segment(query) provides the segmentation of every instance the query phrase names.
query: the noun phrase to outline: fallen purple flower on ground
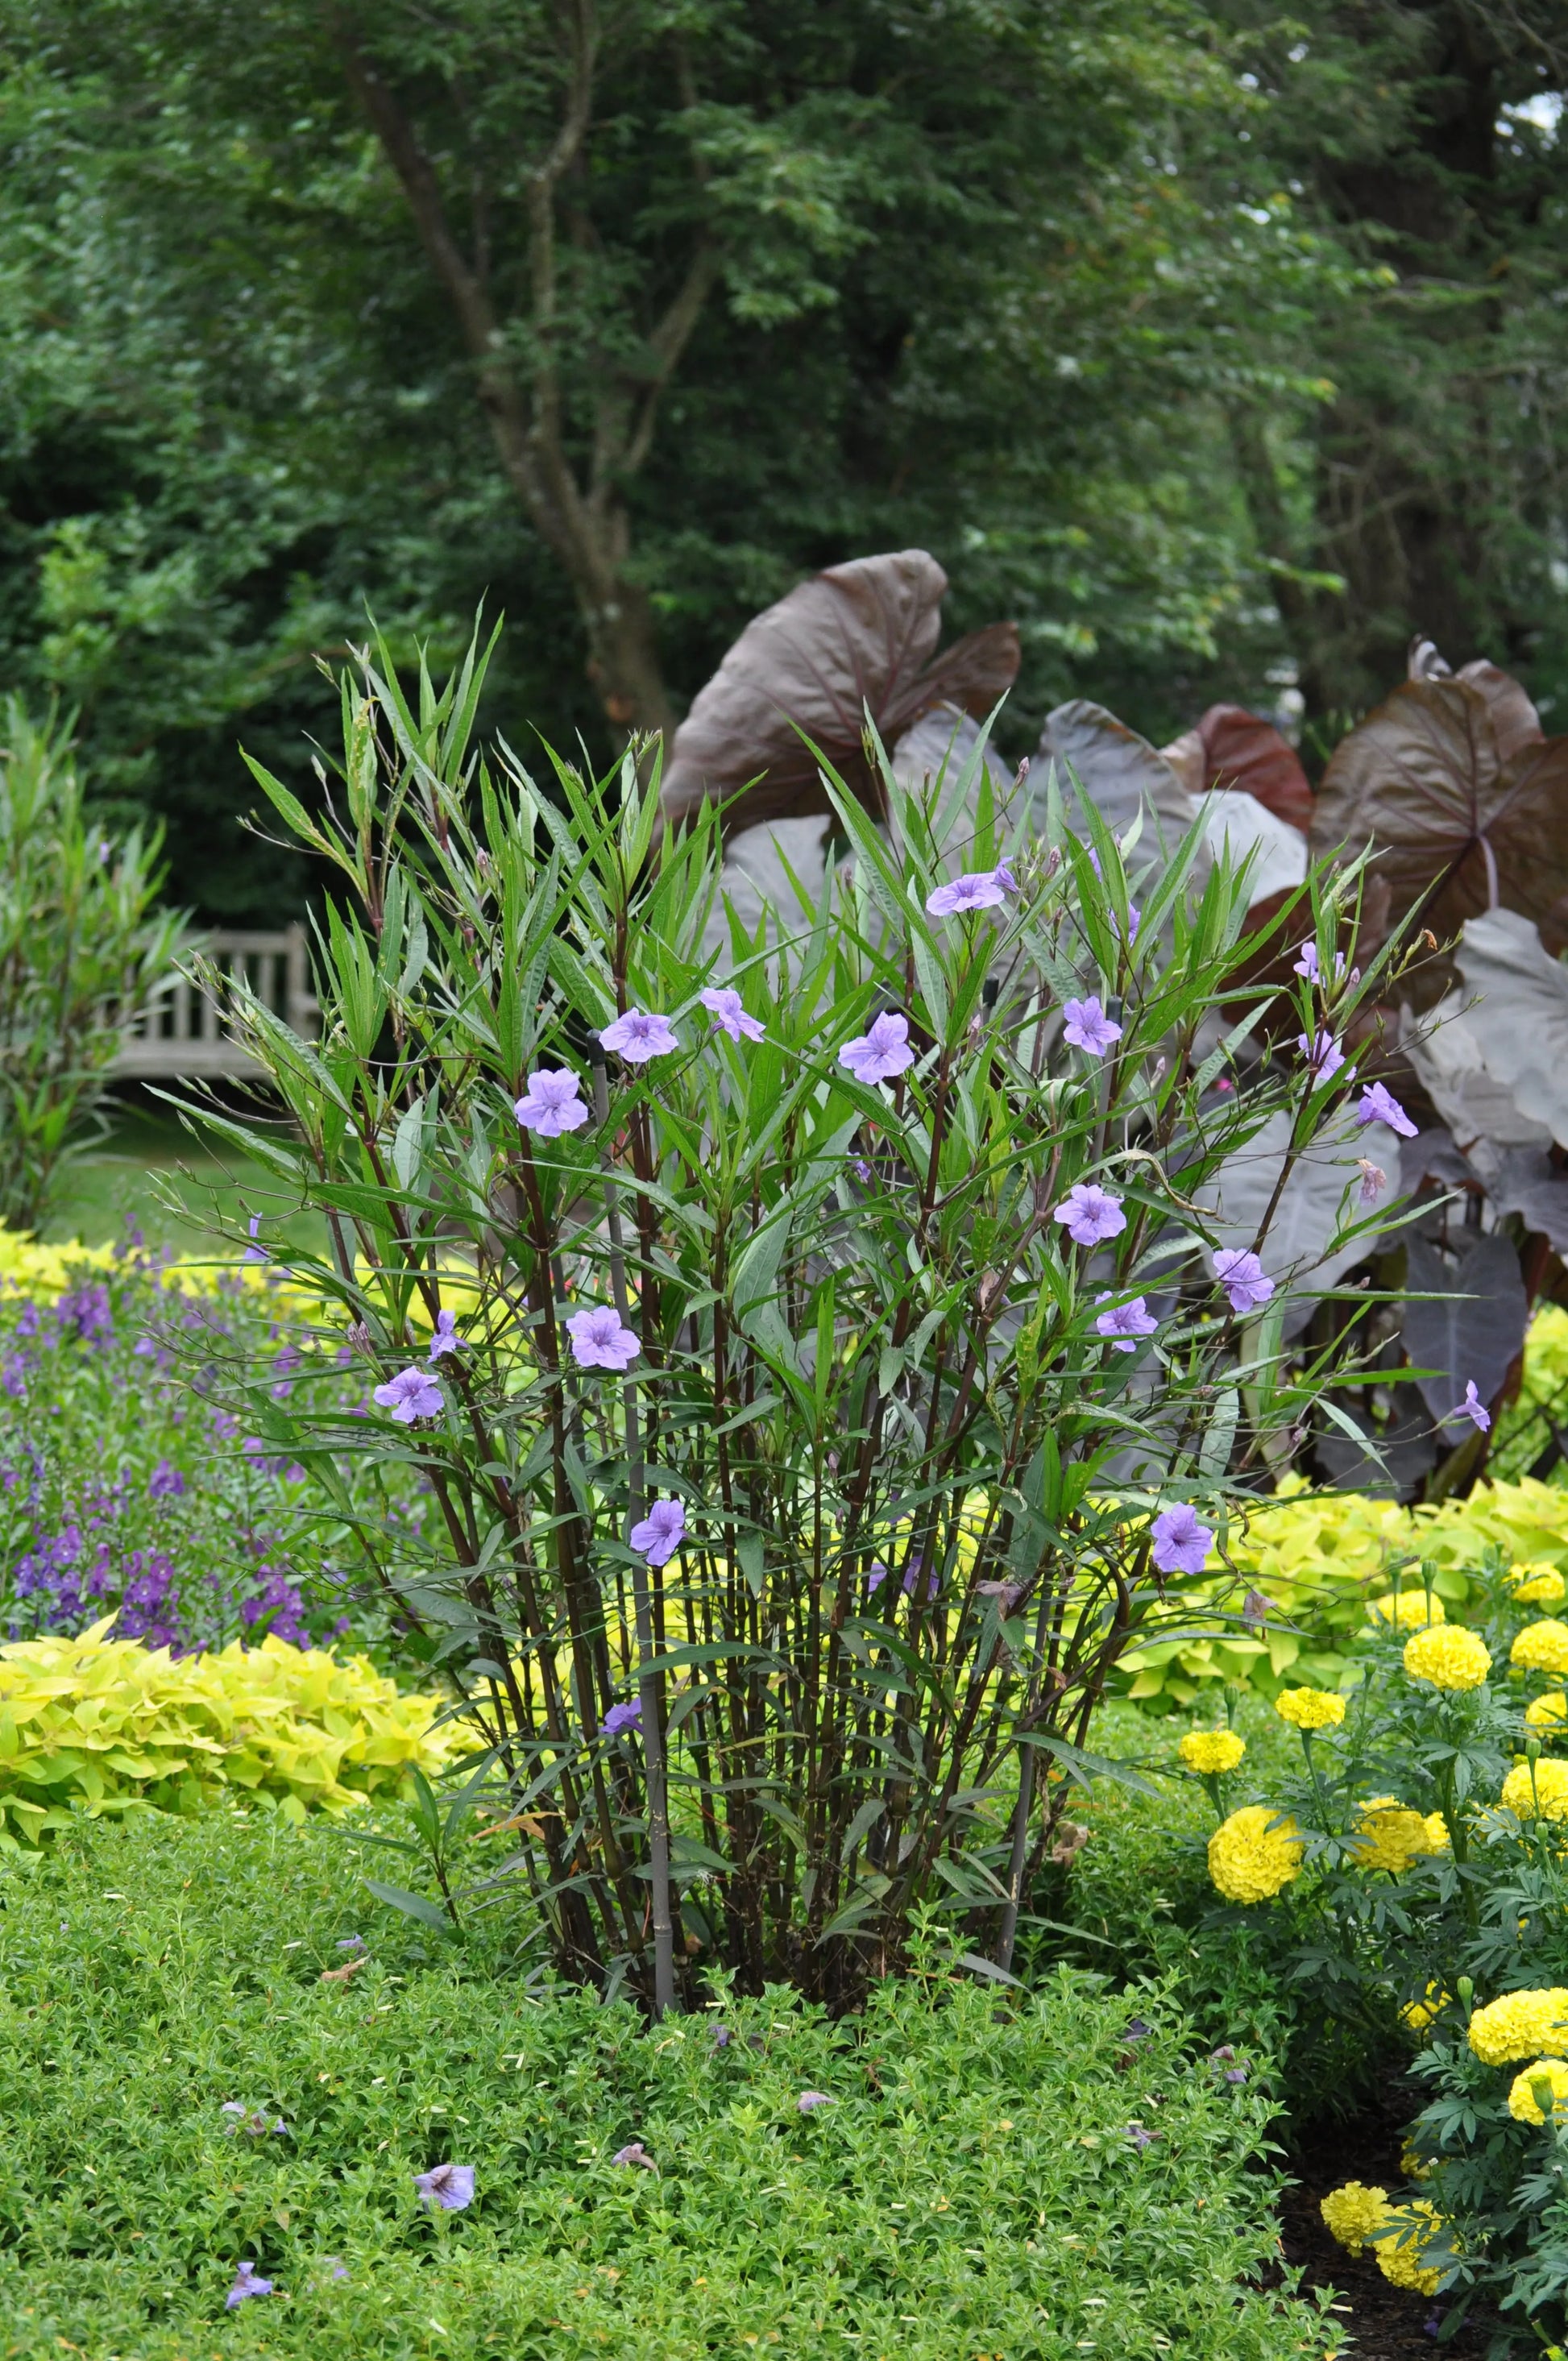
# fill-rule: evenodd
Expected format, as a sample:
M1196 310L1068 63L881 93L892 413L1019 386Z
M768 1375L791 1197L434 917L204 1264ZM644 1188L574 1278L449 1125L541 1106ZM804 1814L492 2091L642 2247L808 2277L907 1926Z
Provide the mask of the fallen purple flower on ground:
M429 2208L448 2211L465 2210L475 2199L475 2168L453 2163L444 2163L415 2177L414 2184L421 2202Z

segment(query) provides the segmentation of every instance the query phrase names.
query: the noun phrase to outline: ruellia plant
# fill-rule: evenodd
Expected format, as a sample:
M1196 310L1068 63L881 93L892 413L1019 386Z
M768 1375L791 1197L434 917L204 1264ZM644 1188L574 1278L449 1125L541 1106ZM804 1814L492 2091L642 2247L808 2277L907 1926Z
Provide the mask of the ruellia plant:
M249 1379L247 1424L320 1480L421 1653L449 1670L516 1846L463 1911L525 1884L560 1970L669 2008L711 1962L754 1990L782 1975L839 2008L900 1961L915 1912L939 1905L958 1957L1003 1976L1110 1674L1158 1605L1200 1570L1232 1496L1285 1454L1331 1372L1281 1344L1299 1300L1332 1276L1276 1232L1298 1179L1337 1157L1344 1237L1362 1226L1386 1110L1342 1065L1335 1041L1365 979L1334 963L1354 926L1354 880L1305 887L1321 951L1288 985L1304 1050L1241 1056L1258 1013L1246 864L1213 858L1196 827L1150 859L1086 807L1073 835L1052 792L1003 835L982 752L909 792L870 735L886 827L822 766L850 861L827 879L797 931L730 927L724 981L702 942L717 906L722 851L714 806L668 824L634 754L601 783L553 756L543 785L504 745L484 758L470 744L483 659L408 699L378 648L343 680L342 806L319 822L258 767L281 818L338 873L319 929L320 1041L307 1045L252 1002L243 1023L287 1115L278 1126L200 1113L276 1175L279 1210L318 1209L332 1248L286 1258L365 1367L372 1414ZM430 1488L433 1516L388 1532L363 1511L367 1458Z

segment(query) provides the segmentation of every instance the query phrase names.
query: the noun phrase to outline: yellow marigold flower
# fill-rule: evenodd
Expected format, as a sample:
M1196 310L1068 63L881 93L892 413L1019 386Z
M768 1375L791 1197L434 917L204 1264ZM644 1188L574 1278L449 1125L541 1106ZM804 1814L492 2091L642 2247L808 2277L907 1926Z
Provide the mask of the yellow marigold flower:
M1426 1849L1429 1854L1451 1850L1451 1839L1446 1823L1441 1811L1435 1811L1424 1817L1427 1839Z
M1433 2168L1432 2160L1420 2156L1407 2136L1402 2148L1400 2161L1400 2169L1407 2179L1420 2182L1430 2177Z
M1353 2180L1330 2192L1321 2200L1320 2209L1322 2219L1338 2244L1353 2256L1361 2254L1370 2234L1381 2226L1390 2211L1386 2191L1379 2186L1370 2186Z
M1181 1739L1179 1748L1179 1758L1189 1770L1200 1774L1227 1773L1238 1765L1245 1752L1245 1742L1240 1736L1229 1730L1190 1732Z
M1501 2065L1551 2051L1568 2025L1568 1987L1511 1991L1476 2010L1469 2022L1468 2039L1473 2051L1486 2065Z
M1532 1701L1527 1708L1525 1718L1527 1725L1539 1729L1549 1728L1568 1719L1568 1696L1560 1691L1546 1693Z
M1418 1587L1383 1595L1368 1600L1368 1612L1373 1620L1393 1624L1398 1629L1409 1629L1444 1623L1446 1611L1442 1600L1434 1593L1430 1597Z
M1568 2062L1560 2058L1542 2058L1519 2073L1510 2087L1508 2103L1510 2114L1519 2122L1540 2126L1547 2120L1534 2085L1549 2083L1551 2113L1555 2119L1568 2105Z
M1209 1839L1208 1863L1212 1884L1226 1899L1245 1904L1270 1899L1299 1874L1304 1848L1293 1818L1270 1827L1277 1817L1269 1806L1253 1805L1234 1811Z
M1447 1691L1466 1691L1483 1684L1491 1667L1491 1655L1478 1634L1460 1627L1432 1626L1417 1632L1404 1644L1403 1664L1409 1676L1431 1681L1436 1687Z
M1517 1669L1538 1670L1560 1675L1568 1675L1568 1624L1554 1619L1542 1619L1526 1626L1516 1637L1510 1650L1510 1662Z
M1430 2296L1435 2294L1442 2273L1439 2269L1426 2267L1423 2260L1436 2235L1447 2225L1430 2201L1418 2200L1389 2217L1401 2223L1403 2233L1378 2241L1374 2249L1380 2270L1392 2285ZM1410 2223L1409 2216L1420 2217L1418 2223Z
M1360 1806L1354 1843L1357 1865L1399 1875L1415 1861L1431 1850L1424 1816L1390 1796L1376 1796Z
M1275 1702L1275 1709L1287 1722L1302 1731L1315 1731L1343 1723L1346 1708L1345 1699L1338 1694L1304 1686L1282 1691Z
M1434 1982L1428 1982L1423 1997L1407 2004L1400 2012L1403 2022L1413 2031L1423 2032L1451 2003L1452 1995ZM1409 2167L1402 2162L1401 2169L1409 2172Z
M1547 1561L1514 1565L1507 1577L1512 1601L1520 1604L1550 1604L1563 1599L1568 1586L1561 1570Z
M1550 1820L1568 1819L1568 1762L1542 1757L1532 1765L1528 1761L1516 1764L1504 1782L1501 1802L1521 1819L1541 1817Z

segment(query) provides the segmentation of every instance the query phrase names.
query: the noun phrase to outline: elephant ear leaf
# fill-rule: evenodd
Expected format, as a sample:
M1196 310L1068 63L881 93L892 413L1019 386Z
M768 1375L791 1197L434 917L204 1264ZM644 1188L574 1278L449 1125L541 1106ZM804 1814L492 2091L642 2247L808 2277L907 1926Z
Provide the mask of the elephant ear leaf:
M1522 1346L1530 1312L1515 1245L1505 1235L1460 1229L1447 1251L1430 1239L1413 1235L1407 1241L1407 1286L1411 1297L1401 1308L1402 1343L1412 1368L1431 1373L1416 1378L1428 1410L1441 1424L1452 1420L1464 1399L1467 1382L1474 1382L1482 1403L1495 1402ZM1448 1441L1453 1442L1460 1430L1446 1426Z
M725 802L727 833L832 809L804 730L868 807L881 813L883 792L863 754L865 708L888 745L924 712L945 700L983 719L1017 675L1019 647L1015 626L1001 623L954 643L933 664L947 575L928 552L914 549L855 560L815 576L751 621L696 699L674 738L663 774L662 801L666 821L678 822L709 798Z
M1317 799L1312 833L1314 853L1373 851L1376 872L1387 881L1396 924L1417 910L1440 939L1498 903L1540 921L1568 898L1568 739L1522 738L1523 716L1499 685L1451 676L1409 679L1341 742L1329 765Z
M1198 815L1199 802L1186 788L1169 759L1106 708L1087 699L1073 699L1047 714L1031 778L1037 826L1043 823L1047 774L1053 761L1069 821L1073 822L1074 788L1064 771L1069 768L1112 832L1121 835L1142 813L1146 829L1145 851L1162 840L1168 849L1190 829Z
M1208 708L1196 726L1204 758L1204 787L1243 791L1304 835L1310 831L1314 807L1313 795L1306 774L1293 749L1275 726L1240 706L1222 704Z

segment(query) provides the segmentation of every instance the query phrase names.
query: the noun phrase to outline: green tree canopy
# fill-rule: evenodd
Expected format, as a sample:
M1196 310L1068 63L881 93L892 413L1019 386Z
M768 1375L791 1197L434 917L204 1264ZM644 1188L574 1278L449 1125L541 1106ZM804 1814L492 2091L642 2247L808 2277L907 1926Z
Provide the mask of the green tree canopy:
M601 14L586 0L0 0L0 657L12 685L50 687L81 708L84 755L100 788L166 818L176 889L213 916L265 915L301 892L300 873L242 837L237 737L303 786L302 733L333 726L314 657L361 633L367 604L393 636L456 645L480 599L511 618L490 719L609 752L617 727L677 716L751 614L807 570L877 548L927 545L951 575L953 629L1015 615L1025 650L1013 721L1020 749L1050 703L1087 690L1162 738L1217 694L1269 701L1297 665L1316 708L1365 704L1419 622L1523 665L1538 695L1568 659L1552 616L1562 431L1549 379L1561 334L1562 144L1518 108L1544 81L1522 32L1486 85L1496 104L1489 239L1450 258L1461 295L1391 236L1366 177L1416 169L1449 86L1436 5L1276 19L1236 0L634 0ZM1415 514L1398 486L1352 498L1344 459L1369 427L1472 533L1451 567L1467 595L1455 621L1417 613L1431 575L1378 576L1374 542ZM1442 160L1456 206L1473 181Z

